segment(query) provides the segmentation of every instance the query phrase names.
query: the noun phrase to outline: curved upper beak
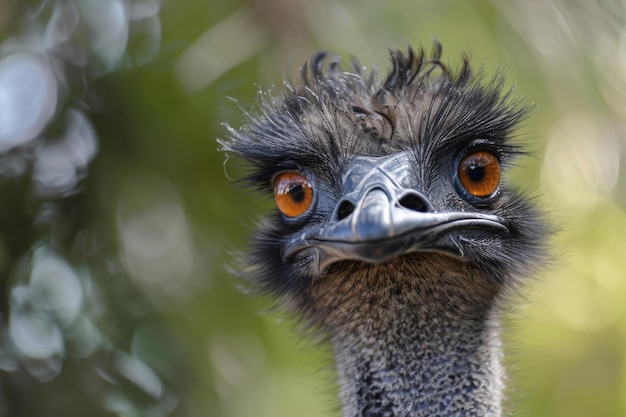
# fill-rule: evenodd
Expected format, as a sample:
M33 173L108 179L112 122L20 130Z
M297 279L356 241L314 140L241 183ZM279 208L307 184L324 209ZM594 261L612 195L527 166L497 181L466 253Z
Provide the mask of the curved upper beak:
M402 154L381 158L362 157L353 161L350 170L344 175L344 195L337 203L330 222L306 229L289 240L285 253L286 257L305 251L314 256L318 273L334 262L342 260L356 260L371 263L378 263L406 253L421 251L437 251L460 257L464 255L462 247L455 241L453 231L475 229L503 231L508 230L498 216L476 212L445 211L440 213L434 210L429 200L417 190L402 187L404 176L408 175L408 159Z

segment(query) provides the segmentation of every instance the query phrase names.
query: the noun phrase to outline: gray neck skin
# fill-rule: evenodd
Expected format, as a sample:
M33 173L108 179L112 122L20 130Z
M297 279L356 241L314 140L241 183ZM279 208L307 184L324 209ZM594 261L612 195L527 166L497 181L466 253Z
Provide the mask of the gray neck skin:
M442 317L406 320L407 316L380 324L371 322L357 329L361 333L337 334L333 338L345 417L366 416L412 417L419 416L470 416L493 417L502 415L501 406L504 374L501 362L501 348L499 338L499 327L496 321L481 314L469 314L461 320Z

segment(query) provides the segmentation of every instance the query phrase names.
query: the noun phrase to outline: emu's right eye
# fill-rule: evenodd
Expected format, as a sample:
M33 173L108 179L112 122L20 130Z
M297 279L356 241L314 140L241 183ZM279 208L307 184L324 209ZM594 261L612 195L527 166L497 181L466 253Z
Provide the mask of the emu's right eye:
M467 192L476 197L488 197L497 191L500 183L500 164L496 156L492 152L480 150L464 157L460 162L458 170L458 176L461 184Z
M313 200L313 189L306 177L296 172L283 172L277 176L274 182L274 196L277 207L286 217L297 217L305 213L311 207Z

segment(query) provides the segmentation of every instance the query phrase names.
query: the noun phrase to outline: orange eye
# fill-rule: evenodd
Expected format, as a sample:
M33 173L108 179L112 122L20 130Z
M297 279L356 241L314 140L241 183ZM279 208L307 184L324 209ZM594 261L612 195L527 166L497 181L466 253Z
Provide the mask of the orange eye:
M277 176L274 183L274 194L276 205L283 214L289 217L296 217L305 213L309 208L313 201L313 190L308 180L300 174L295 172L284 172Z
M491 195L498 189L500 181L500 165L496 156L492 153L488 151L477 151L466 156L461 160L458 170L458 175L460 182L467 192L476 197L487 197Z

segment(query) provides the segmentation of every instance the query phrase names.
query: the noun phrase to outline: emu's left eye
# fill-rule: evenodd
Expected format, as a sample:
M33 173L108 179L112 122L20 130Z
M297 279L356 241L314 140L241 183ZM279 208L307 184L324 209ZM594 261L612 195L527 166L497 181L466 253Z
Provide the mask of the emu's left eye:
M470 154L464 157L460 162L458 169L458 177L461 184L467 192L476 197L488 197L494 193L498 188L500 183L500 163L496 156L490 151L481 150Z
M306 177L296 172L285 172L278 175L274 182L274 196L276 204L280 211L288 217L296 217L305 213L310 207L313 201L313 189Z

